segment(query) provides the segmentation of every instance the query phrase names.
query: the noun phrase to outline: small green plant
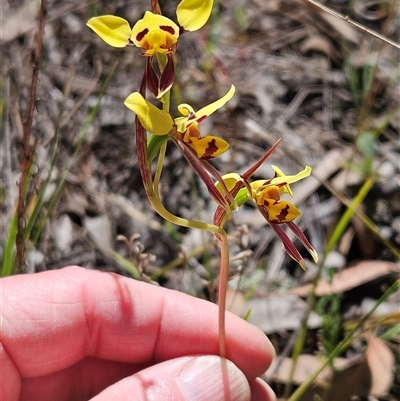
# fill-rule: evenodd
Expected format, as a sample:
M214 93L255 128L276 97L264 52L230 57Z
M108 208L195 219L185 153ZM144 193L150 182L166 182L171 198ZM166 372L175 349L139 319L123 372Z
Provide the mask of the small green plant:
M342 320L340 308L341 304L341 294L330 294L322 297L316 304L315 310L322 318L322 324L319 333L322 351L324 357L328 357L333 351L339 343L342 335Z

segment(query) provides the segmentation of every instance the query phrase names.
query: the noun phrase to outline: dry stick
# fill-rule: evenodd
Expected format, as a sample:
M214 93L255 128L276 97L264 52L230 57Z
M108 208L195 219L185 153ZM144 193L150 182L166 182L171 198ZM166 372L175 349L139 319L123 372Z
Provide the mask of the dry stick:
M400 50L400 44L387 38L384 36L352 20L347 16L345 16L313 0L304 0L331 15L335 16L337 18L342 20L355 27L359 30L370 35L375 37Z
M26 122L24 123L23 138L23 155L21 171L21 176L19 186L19 191L17 207L18 225L18 229L16 239L16 250L17 270L19 274L24 272L26 252L26 245L23 237L23 233L25 225L26 205L26 196L25 189L27 182L28 175L33 153L30 143L34 110L35 110L36 100L36 93L39 70L39 66L42 49L46 11L46 0L41 0L40 18L37 36L37 40L33 64L33 71L30 92L30 99L27 118Z

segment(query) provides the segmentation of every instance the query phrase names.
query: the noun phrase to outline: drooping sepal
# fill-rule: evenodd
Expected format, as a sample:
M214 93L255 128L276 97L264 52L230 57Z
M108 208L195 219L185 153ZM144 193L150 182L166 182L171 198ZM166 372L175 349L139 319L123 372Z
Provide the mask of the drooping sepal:
M270 222L270 226L281 241L287 254L300 265L303 270L307 270L306 269L305 261L293 243L279 224L271 223ZM267 217L265 214L263 209L259 209L266 219Z
M143 96L138 92L134 92L125 100L124 104L135 113L144 128L149 132L156 135L164 135L170 132L174 125L173 119L168 112L159 109L149 102L145 100Z
M315 263L318 263L318 256L317 252L308 240L304 233L303 232L294 222L291 222L287 223L288 228L295 234L298 239L311 255Z

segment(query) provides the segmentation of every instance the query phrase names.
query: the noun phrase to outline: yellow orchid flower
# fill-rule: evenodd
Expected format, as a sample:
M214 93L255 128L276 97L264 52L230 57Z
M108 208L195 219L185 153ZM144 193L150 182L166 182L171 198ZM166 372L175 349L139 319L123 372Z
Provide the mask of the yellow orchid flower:
M194 31L199 29L206 23L210 16L213 4L212 0L200 1L202 0L184 0L177 6L177 18L179 26L167 17L147 11L145 13L144 17L138 21L131 30L129 22L119 16L107 15L92 18L87 22L87 26L93 30L96 34L108 44L114 47L123 48L132 44L143 49L142 55L148 56L152 56L156 53L167 54L175 52L180 33L187 31Z
M164 135L170 132L176 127L174 135L177 139L193 149L199 159L206 160L217 156L223 153L229 148L229 144L224 140L216 136L208 135L202 138L197 125L208 116L224 105L227 101L231 99L235 91L235 87L232 85L229 91L223 97L216 101L195 112L191 106L187 104L182 104L177 107L183 117L179 117L174 120L167 112L159 109L148 101L146 101L140 93L136 92L130 95L125 101L125 105L136 114L142 125L147 131L155 135Z
M263 181L256 181L250 184L252 191L252 196L257 205L265 210L268 215L268 220L276 224L287 223L298 217L301 213L292 203L280 199L280 195L283 193L288 193L293 196L293 194L289 186L289 184L296 182L307 177L311 174L311 169L308 165L302 171L295 175L287 176L277 167L273 165L273 170L276 172L277 176L271 180Z
M311 174L311 167L307 166L302 171L295 175L287 176L276 166L272 166L277 176L270 180L259 180L252 183L250 185L252 189L252 196L258 206L263 207L267 213L269 221L279 224L289 222L298 217L301 213L293 204L285 200L280 200L280 194L287 193L293 196L293 193L290 188L289 184L296 182L307 177Z
M141 55L149 57L146 64L145 82L152 95L159 99L171 88L174 82L175 74L173 55L176 49L180 35L185 32L199 30L207 21L212 11L213 0L182 0L177 9L177 18L179 25L168 18L159 14L159 7L153 7L154 12L146 11L143 17L131 29L129 22L119 16L107 15L91 18L86 25L93 30L96 34L108 44L114 47L121 48L128 46L136 46L143 49ZM153 62L158 53L157 62Z
M288 227L296 236L309 252L316 263L318 260L318 255L304 234L300 229L293 221L301 214L297 207L285 200L281 200L281 194L287 193L293 195L289 185L307 177L311 174L311 167L307 166L296 175L285 175L277 166L271 166L277 175L274 178L266 180L258 180L250 183L242 176L236 173L231 173L227 174L222 177L226 187L234 198L239 207L251 199L265 218L282 242L287 253L305 270L305 265L304 260L292 242L284 231L280 226L285 223ZM221 226L226 222L227 217L220 209L214 219L214 223L218 222ZM215 185L218 191L222 194L222 186L218 181Z
M287 183L287 176L286 178L286 182L287 184L282 187L280 189L280 193L287 193L291 196L293 197L293 193L290 188L289 183ZM271 165L271 167L275 172L275 178L281 177L285 177L285 175L282 170L278 167L274 165ZM302 176L300 179L303 178ZM273 183L276 183L276 179L275 182ZM304 178L306 177L305 175ZM293 182L295 182L294 180ZM311 170L310 171L311 173Z
M279 187L275 186L269 186L259 191L258 190L254 196L255 203L260 207L264 208L268 215L268 221L279 224L284 223L290 222L296 218L301 214L299 210L291 203L284 200L280 200L280 196Z
M131 39L136 46L143 49L143 55L150 56L158 53L166 54L175 52L176 45L179 37L179 27L171 20L161 15L155 14L147 10L144 17L135 24L132 30Z
M87 22L87 26L93 30L96 34L108 44L114 47L121 48L134 44L134 45L143 49L143 55L152 56L157 52L164 54L174 52L179 36L179 27L172 21L166 17L146 11L144 17L136 23L131 30L129 22L122 18L116 16L110 15L101 16L92 18Z

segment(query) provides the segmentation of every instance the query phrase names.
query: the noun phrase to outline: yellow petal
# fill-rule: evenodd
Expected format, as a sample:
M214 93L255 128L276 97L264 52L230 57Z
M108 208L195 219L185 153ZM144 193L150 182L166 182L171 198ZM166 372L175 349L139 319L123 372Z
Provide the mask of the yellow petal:
M175 123L177 127L177 131L180 132L185 132L187 128L188 117L196 115L195 114L195 112L193 108L188 104L182 104L178 105L178 111L185 117L181 117L175 118Z
M199 29L206 24L210 16L212 10L213 4L213 0L182 0L178 6L176 11L177 15L177 19L180 25L187 31L194 31Z
M286 193L293 197L293 193L289 185L289 184L280 188L280 193ZM274 165L271 165L271 167L275 172L277 176L277 177L281 177L285 176L285 175L282 170L278 167Z
M128 22L124 19L116 16L106 15L92 18L88 21L86 25L90 28L104 41L111 46L119 48L123 48L127 46L129 42L131 35L131 29Z
M273 185L286 184L290 184L301 180L307 177L311 174L312 169L308 166L306 166L304 170L300 171L298 174L294 175L285 176L285 175L274 178L270 181L270 184ZM273 167L277 168L276 166Z
M185 117L179 117L175 119L175 123L179 132L184 132L191 123L197 122L199 123L203 120L208 116L220 108L234 96L235 90L234 84L233 86L232 84L230 89L223 97L216 101L195 112L191 106L187 104L179 104L178 109Z
M262 207L267 211L269 220L274 223L286 223L291 221L298 217L301 213L294 205L289 202L284 200L278 201L271 199L264 199Z
M229 144L224 140L218 137L208 135L203 138L199 138L191 137L187 143L196 153L199 159L207 160L218 156L223 153L229 148Z
M173 51L178 40L179 36L179 27L170 19L161 15L155 14L147 10L144 17L135 24L132 30L131 39L135 45L144 49L147 55L151 55L155 52L167 53Z
M185 117L190 115L195 114L195 112L191 105L184 103L186 104L182 104L178 105L178 111Z
M261 186L262 188L265 184L267 180L256 180L249 184L255 193L259 191Z
M173 126L173 120L169 113L163 110L159 109L151 103L147 102L139 92L135 92L128 96L124 103L126 106L136 114L144 128L149 132L156 135L162 135L166 134L172 130Z
M229 191L235 186L238 181L242 181L242 179L239 174L235 173L230 173L223 176L222 177L223 180L226 186ZM223 194L224 194L221 184L218 182L216 182L215 185L218 190Z
M196 117L195 116L195 121L202 120L226 104L233 96L235 92L235 88L232 84L229 90L223 97L199 110L195 113ZM191 123L190 119L188 122Z

